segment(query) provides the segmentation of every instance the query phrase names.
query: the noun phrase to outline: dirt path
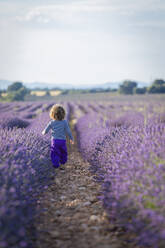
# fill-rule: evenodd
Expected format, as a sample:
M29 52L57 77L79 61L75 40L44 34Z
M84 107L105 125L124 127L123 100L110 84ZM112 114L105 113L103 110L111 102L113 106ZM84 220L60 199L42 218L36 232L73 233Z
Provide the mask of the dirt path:
M115 231L115 227L108 220L101 203L97 198L99 193L100 187L94 180L88 169L90 164L84 162L77 148L77 143L75 145L69 148L69 158L64 171L56 169L56 174L53 185L49 187L47 191L41 196L39 206L45 209L45 210L36 220L35 226L37 230L37 237L36 248L113 248L134 247L136 246L128 246L121 238L122 233L119 230Z

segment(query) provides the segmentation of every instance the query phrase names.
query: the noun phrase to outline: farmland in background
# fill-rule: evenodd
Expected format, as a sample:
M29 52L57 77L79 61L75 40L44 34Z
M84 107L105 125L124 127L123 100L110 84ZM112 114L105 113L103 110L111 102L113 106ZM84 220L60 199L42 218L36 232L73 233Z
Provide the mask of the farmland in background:
M29 93L32 95L40 96L44 96L48 93L46 92L49 92L50 96L57 96L61 94L61 92L62 91L58 90L53 91L55 90L43 91L33 91L33 90Z

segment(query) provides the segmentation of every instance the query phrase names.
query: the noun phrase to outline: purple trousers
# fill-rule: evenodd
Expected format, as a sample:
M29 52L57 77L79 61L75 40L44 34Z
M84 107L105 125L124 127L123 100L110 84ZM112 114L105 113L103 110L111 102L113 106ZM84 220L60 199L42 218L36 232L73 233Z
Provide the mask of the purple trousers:
M50 153L51 159L52 162L54 167L57 168L61 165L59 164L65 164L67 161L67 151L66 140L56 139L51 139L51 149Z

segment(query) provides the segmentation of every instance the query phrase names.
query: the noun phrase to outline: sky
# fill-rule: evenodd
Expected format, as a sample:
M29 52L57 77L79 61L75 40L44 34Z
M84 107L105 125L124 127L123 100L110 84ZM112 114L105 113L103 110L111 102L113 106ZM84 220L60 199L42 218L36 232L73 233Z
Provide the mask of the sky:
M13 81L32 82L41 82L78 85L81 84L99 84L109 82L117 82L126 80L126 79L144 82L150 82L158 78L165 78L164 60L165 56L165 0L55 0L0 0L0 79L4 79Z

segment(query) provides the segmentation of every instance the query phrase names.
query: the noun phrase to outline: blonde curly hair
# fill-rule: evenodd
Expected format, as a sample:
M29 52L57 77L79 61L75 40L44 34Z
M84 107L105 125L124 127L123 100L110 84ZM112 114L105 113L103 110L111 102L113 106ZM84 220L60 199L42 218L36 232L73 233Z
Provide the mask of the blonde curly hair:
M51 119L56 120L63 120L65 117L65 112L64 108L60 105L58 104L55 104L55 106L54 104L50 110L50 111L49 115Z

